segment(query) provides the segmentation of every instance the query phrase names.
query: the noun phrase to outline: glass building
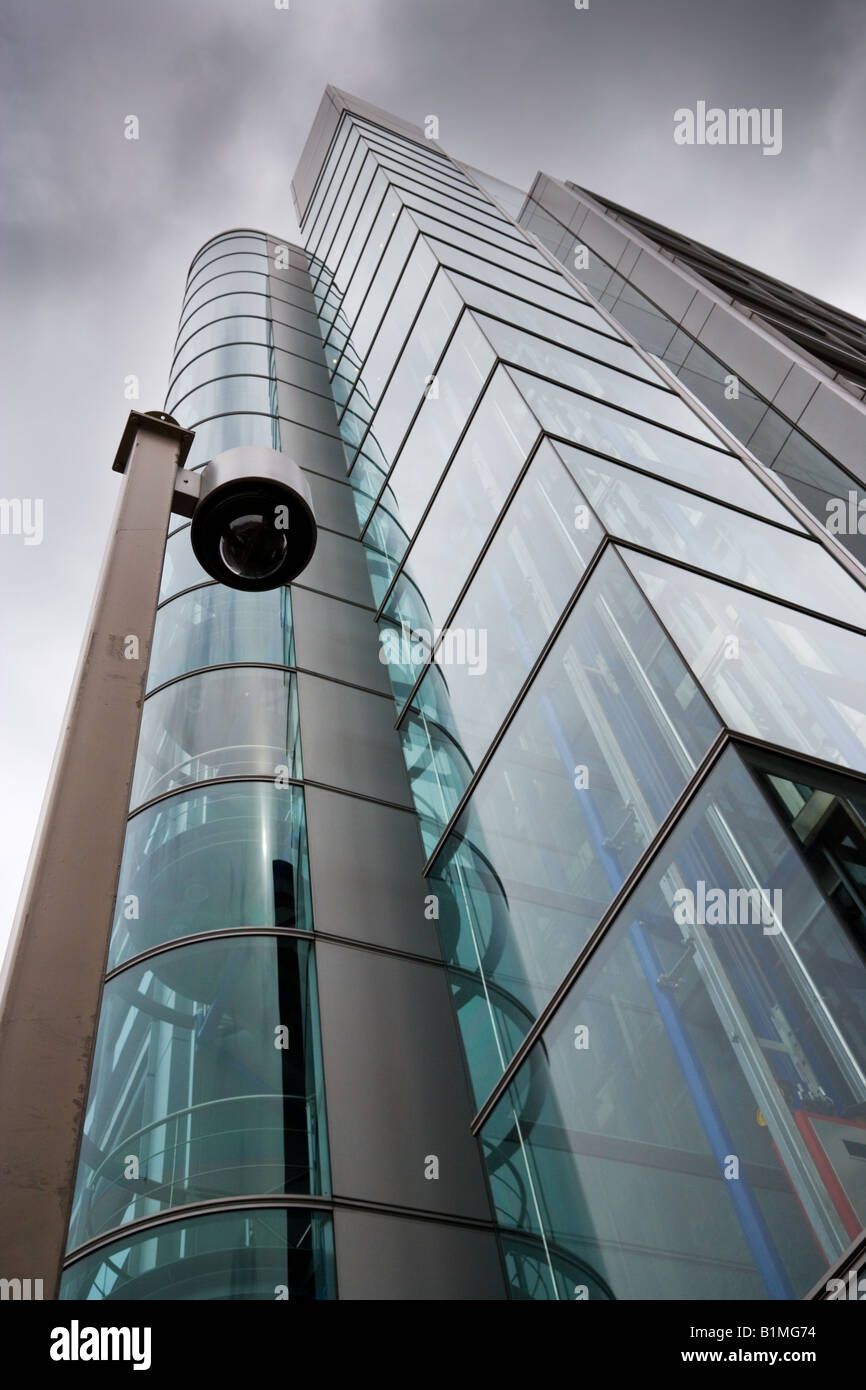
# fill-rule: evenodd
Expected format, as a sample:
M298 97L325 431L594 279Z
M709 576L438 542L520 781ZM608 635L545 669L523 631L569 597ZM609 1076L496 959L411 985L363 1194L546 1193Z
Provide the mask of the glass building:
M799 1299L812 1295L864 1239L866 1196L866 620L863 324L593 195L540 174L526 196L458 162L411 124L328 87L294 179L303 248L246 228L210 240L191 264L165 409L196 434L189 469L238 444L281 448L306 470L320 531L314 561L289 588L255 594L226 589L199 569L182 522L169 533L62 1285L63 1299Z

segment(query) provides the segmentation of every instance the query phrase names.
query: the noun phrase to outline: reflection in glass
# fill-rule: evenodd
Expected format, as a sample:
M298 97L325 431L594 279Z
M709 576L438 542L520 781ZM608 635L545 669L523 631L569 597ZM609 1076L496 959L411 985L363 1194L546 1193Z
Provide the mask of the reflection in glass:
M738 731L831 762L866 771L866 637L710 579L677 568L659 560L628 551L624 556L697 677L729 726Z
M312 928L303 791L296 785L274 786L272 782L221 783L167 798L129 819L116 899L115 921L109 952L108 970L114 969L126 959L180 937L229 928L278 926L303 930Z
M423 597L434 628L443 625L468 573L489 534L527 456L538 435L537 423L504 373L496 373L485 392L409 552L406 563L408 576ZM411 612L404 612L398 591L388 600L388 615L411 622ZM405 475L396 469L393 484L399 502ZM443 566L442 557L448 552L452 562ZM401 505L400 515L405 525L407 518Z
M75 1262L64 1272L58 1297L65 1301L270 1301L287 1297L291 1303L336 1298L331 1221L320 1212L259 1208L198 1216L191 1219L174 1221L115 1242Z
M178 1206L222 1197L327 1190L321 1062L318 1053L318 1011L312 945L297 938L252 936L217 939L168 950L110 979L104 988L69 1236L70 1249L111 1228ZM285 1029L288 1046L279 1045L278 1030Z
M866 1199L860 1154L866 1141L866 959L862 900L855 925L822 886L819 863L785 827L735 751L728 750L558 1009L483 1133L495 1204L502 1224L538 1234L537 1215L555 1243L588 1266L621 1299L800 1299L866 1225ZM809 770L792 764L785 778L778 763L774 779L796 795L813 828L829 808L854 827L863 846L863 787L829 793L814 789ZM573 1277L549 1268L547 1297L574 1298Z
M608 549L584 589L435 864L432 874L450 963L476 975L522 1007L524 1020L534 1017L551 996L717 734L715 718L615 552ZM484 1052L511 1053L519 1014L504 1015L490 990L490 1027ZM467 1054L472 1073L479 1057Z
M476 663L452 659L459 651L452 642L430 666L413 703L452 733L474 768L508 710L602 538L602 532L551 446L545 442L538 450L449 626L455 634L475 634Z
M567 446L560 445L560 453L609 533L718 575L850 622L866 626L866 592L818 543L753 518Z
M295 677L289 672L266 668L234 667L187 677L166 687L145 700L131 796L131 808L175 788L218 777L257 776L300 777L300 751Z
M211 584L185 594L162 607L157 614L148 679L149 691L180 674L205 667L235 662L260 662L289 666L294 664L290 590L287 586L261 592L234 590L220 584Z
M516 371L514 377L546 429L591 450L619 459L668 480L696 488L783 524L790 524L790 514L739 459L721 450L671 432L654 424L627 414L599 400L590 400L562 387Z

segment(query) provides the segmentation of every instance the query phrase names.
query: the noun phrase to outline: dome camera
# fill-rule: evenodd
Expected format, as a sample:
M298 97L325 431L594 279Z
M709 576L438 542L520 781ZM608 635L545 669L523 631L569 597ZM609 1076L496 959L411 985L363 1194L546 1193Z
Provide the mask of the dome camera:
M286 455L268 448L245 446L228 450L212 459L203 470L198 500L191 521L191 543L196 558L210 576L229 587L247 590L266 590L290 583L306 567L314 552L317 533L309 486L299 466Z

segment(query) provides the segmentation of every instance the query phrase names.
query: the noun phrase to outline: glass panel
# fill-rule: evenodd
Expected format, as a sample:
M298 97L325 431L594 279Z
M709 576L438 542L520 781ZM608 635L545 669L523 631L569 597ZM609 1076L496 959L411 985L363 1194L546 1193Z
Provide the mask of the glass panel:
M205 280L213 278L214 274L239 271L269 272L267 252L260 247L255 251L239 251L226 249L192 273L187 283L187 299L191 290L201 285Z
M263 662L287 666L294 665L290 590L286 586L262 592L234 590L220 584L212 584L185 594L162 607L157 614L148 679L148 691L185 672L231 662Z
M520 1029L546 1004L638 858L648 844L718 731L714 716L613 549L602 557L435 864L431 881L437 895L447 960L508 996L509 1009L504 1013L491 993L491 1034L484 1049L510 1055ZM478 1052L468 1058L474 1075Z
M225 450L242 445L259 445L280 450L279 420L268 413L251 414L247 413L221 414L195 425L195 437L185 466L190 469L198 467ZM176 418L182 423L181 416L185 416L185 404Z
M375 171L339 262L335 264L335 277L331 292L333 300L341 295L350 282L359 257L374 225L378 221L382 203L388 190L386 177L383 171Z
M372 154L366 153L355 184L343 213L336 225L335 232L330 246L324 253L327 266L332 273L336 272L345 247L354 227L376 172L376 163Z
M330 1219L319 1212L259 1209L199 1216L187 1221L174 1221L102 1247L69 1267L63 1275L58 1298L64 1301L271 1301L288 1297L291 1303L337 1298Z
M178 388L180 394L168 406L169 413L173 413L178 407L183 406L185 419L192 421L202 420L221 412L270 412L270 381L268 376L241 376L221 376L186 393L181 381Z
M538 306L558 313L571 314L573 305L579 305L582 311L585 305L563 278L553 289L533 278L528 279L523 273L515 274L493 261L459 250L431 236L428 241L442 265L476 278L488 285L495 286L513 294L530 300Z
M534 354L540 360L547 359L556 379L557 400L567 416L586 408L575 395L567 402L564 388L569 385L585 394L645 417L666 428L674 429L718 448L722 447L718 438L699 418L680 397L665 389L656 387L598 363L577 356L553 345L538 354L531 345L540 344L540 340L524 338L522 342L531 344L529 348L517 349L524 357ZM548 383L521 373L521 380L527 393L534 392L541 395L549 407ZM521 335L503 327L499 339L510 333L515 347Z
M258 343L270 345L272 341L270 318L263 316L233 315L220 318L201 328L185 341L179 350L172 366L172 381L176 380L181 370L195 358L215 347L230 343Z
M566 463L607 530L614 535L708 571L849 622L866 625L866 593L817 542L780 529L616 465L563 445L558 446Z
M270 317L270 296L263 290L256 292L225 294L218 293L213 299L197 309L184 321L178 334L178 344L184 344L191 335L204 326L227 316L243 314Z
M546 383L516 370L512 373L547 431L570 439L586 448L619 458L644 470L704 491L787 524L791 515L738 459L723 451L683 437L651 423L631 417L601 401L588 400L552 383Z
M176 376L167 396L168 400L178 401L183 398L196 386L217 378L246 373L267 377L273 375L273 363L272 350L266 340L261 344L250 343L237 341L218 346L196 357Z
M354 190L357 178L368 152L358 135L354 132L349 138L345 153L349 159L342 159L343 172L338 181L334 183L332 191L326 203L327 211L320 234L311 235L307 242L308 252L315 251L316 255L332 269L329 252L339 221Z
M547 298L549 293L569 295L570 288L562 275L544 263L531 261L491 248L491 256L487 257L483 246L477 242L463 249L460 241L452 242L451 237L441 241L442 233L438 228L431 228L428 241L442 263L467 273L477 275L488 283L514 288L516 283L528 279L529 286L517 291L528 295L544 307L556 308L556 303Z
M242 667L212 671L183 679L145 699L131 798L132 808L155 796L186 785L219 777L255 776L272 777L301 777L296 688L292 674L274 669Z
M471 317L464 314L420 409L391 474L390 487L399 507L399 521L407 534L413 532L476 401L480 390L494 364L494 353ZM418 378L423 387L423 374Z
M427 391L435 393L437 385L430 379L462 307L456 292L444 276L438 275L434 280L423 306L413 326L378 408L373 427L377 442L385 458L392 459L415 411ZM366 386L367 376L366 369L362 374L362 381ZM370 399L378 399L378 391Z
M556 289L564 282L560 273L552 268L528 242L523 243L521 252L512 252L497 245L493 245L451 226L445 228L440 221L434 221L422 213L417 213L413 216L426 235L444 240L451 246L480 257L493 259L501 270L527 276L532 280Z
M352 328L351 343L360 360L365 357L387 307L393 290L404 269L410 249L418 238L418 233L408 214L401 214L370 285L369 292L365 291L366 296L357 312L357 318ZM428 282L435 264L432 257L423 256L427 263L427 271L423 281ZM341 370L348 370L341 363Z
M305 241L308 253L311 257L317 249L326 220L330 213L337 190L345 186L344 177L346 169L357 148L359 136L349 120L344 118L342 127L332 147L331 152L323 168L302 225L306 224Z
M266 253L267 242L263 236L252 233L230 233L225 236L216 238L194 258L190 268L190 273L197 271L205 264L229 251L246 251Z
M552 308L542 308L525 298L517 298L518 294L532 293L532 287L523 288L515 278L513 294L452 271L449 276L467 304L564 345L577 347L584 338L582 328L574 324L585 325L614 339L614 330L600 314L581 299L560 297ZM603 356L599 350L596 355Z
M560 383L617 400L620 395L611 393L610 383L617 383L606 370L587 365L586 357L599 359L622 372L638 375L658 388L665 390L658 375L638 355L630 345L580 327L559 322L570 329L568 346L573 352L567 351L563 347L486 316L479 316L480 323L499 355L510 362L527 367ZM647 402L647 414L657 415L653 408L654 396L639 385L640 398ZM621 390L628 398L631 389L629 383L621 384ZM629 408L638 409L629 399ZM578 357L575 352L587 355Z
M502 373L496 374L482 399L407 557L407 570L424 599L435 630L445 622L473 562L479 554L529 452L539 433L537 423L508 379ZM403 611L398 592L388 604L389 615L411 621L410 614ZM450 553L451 563L443 565L442 556Z
M129 819L117 893L115 920L107 968L112 971L130 957L185 936L229 928L278 926L312 931L312 920L303 793L298 785L277 786L264 782L219 784L170 797Z
M197 288L184 305L182 319L184 323L193 310L217 296L240 292L252 293L257 292L264 294L268 293L268 277L267 272L244 271L240 272L220 273Z
M415 181L409 177L395 176L395 186L399 188L406 206L424 216L433 231L446 238L451 228L459 228L464 234L482 239L490 245L499 246L516 254L532 252L528 259L535 259L535 250L516 229L496 214L489 216L481 211L447 195L437 197L438 190Z
M627 561L700 682L732 729L826 760L866 771L866 637L832 625L730 587L633 552L627 552Z
M366 398L375 404L380 397L396 360L403 347L406 336L424 297L436 268L434 257L420 240L414 248L362 369L362 379Z
M172 594L197 584L212 583L211 579L198 563L191 548L189 526L184 526L167 539L159 598L160 603Z
M347 275L347 290L342 302L342 309L349 324L354 320L361 301L369 286L389 238L394 230L401 208L400 200L393 190L388 190L378 207L376 218L370 230L368 239L351 271L351 276ZM382 194L377 185L380 200Z
M445 645L429 669L413 703L452 733L474 769L489 744L602 539L602 532L550 445L545 443L538 450L450 624L451 632L464 637L467 661L455 661L460 644Z
M68 1242L71 1249L112 1228L174 1207L221 1197L327 1190L317 1002L312 945L297 938L247 936L218 939L172 948L126 970L105 983ZM288 1046L280 1045L280 1028L288 1030Z
M537 1231L537 1212L558 1253L580 1262L589 1278L564 1265L548 1272L559 1298L574 1299L576 1286L595 1279L618 1299L801 1299L866 1224L862 1155L866 1132L864 923L860 912L858 940L822 887L808 852L784 828L734 750L728 750L564 1000L483 1134L495 1205L502 1224ZM864 793L858 786L852 799L829 797L863 842ZM800 766L788 787L812 776Z

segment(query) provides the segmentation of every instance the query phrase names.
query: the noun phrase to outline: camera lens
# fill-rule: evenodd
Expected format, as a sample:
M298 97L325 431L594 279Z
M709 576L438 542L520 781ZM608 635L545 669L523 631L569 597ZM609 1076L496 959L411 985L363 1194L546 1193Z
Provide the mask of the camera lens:
M275 573L284 561L288 545L285 532L275 528L273 517L264 515L259 511L251 511L236 516L227 524L219 542L220 556L229 570L240 578L263 579Z

